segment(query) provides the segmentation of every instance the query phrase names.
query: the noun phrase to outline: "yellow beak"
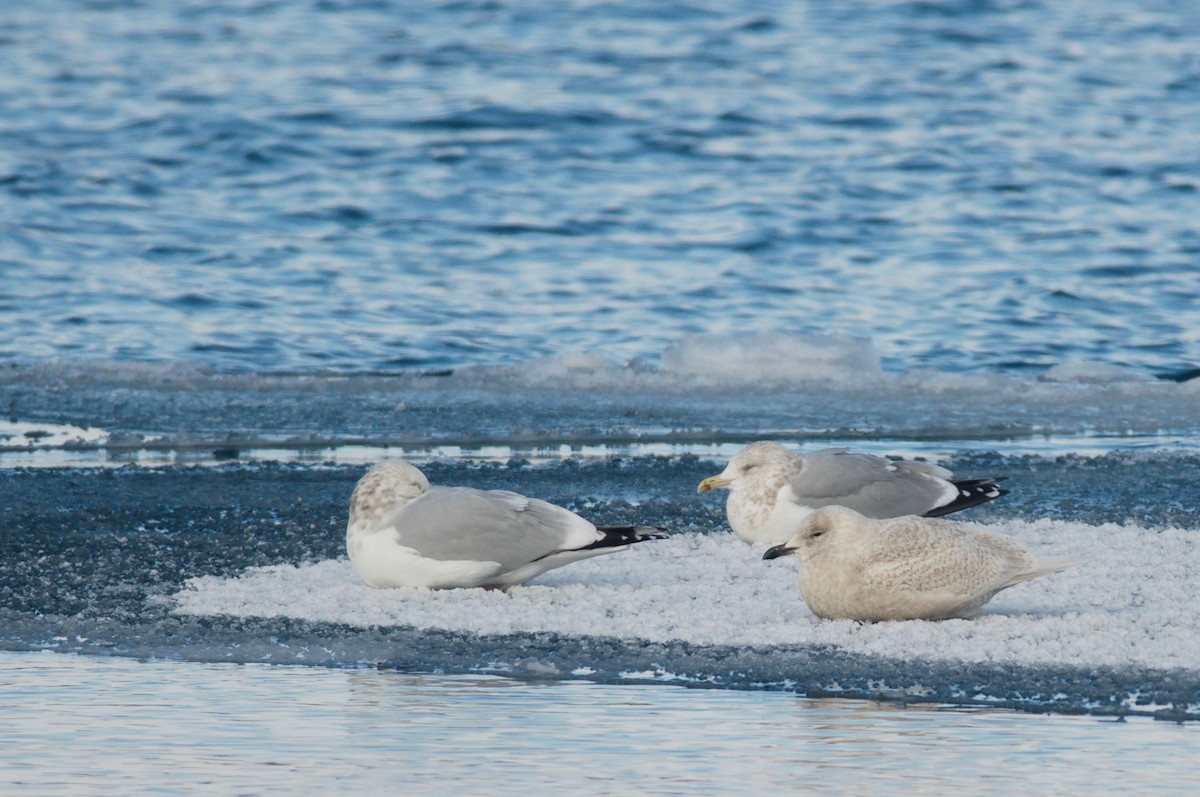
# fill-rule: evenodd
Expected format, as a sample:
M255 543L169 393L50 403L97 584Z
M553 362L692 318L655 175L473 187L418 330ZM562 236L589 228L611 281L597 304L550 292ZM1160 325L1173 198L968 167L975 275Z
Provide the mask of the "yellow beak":
M715 489L727 487L732 481L719 475L715 475L704 479L698 484L698 492L707 492Z

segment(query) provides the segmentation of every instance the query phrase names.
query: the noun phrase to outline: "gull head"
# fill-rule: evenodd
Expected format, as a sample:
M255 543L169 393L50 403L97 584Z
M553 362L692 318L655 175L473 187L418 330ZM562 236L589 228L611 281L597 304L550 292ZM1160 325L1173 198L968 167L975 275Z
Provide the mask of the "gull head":
M358 482L350 500L349 524L351 528L370 529L396 509L419 497L429 490L430 483L423 473L416 467L402 460L385 460L373 466Z
M766 474L766 479L777 479L782 483L796 466L799 458L782 445L769 441L759 441L747 445L731 458L726 467L720 474L708 477L699 483L698 492L706 492L720 488L735 488L747 478L758 478Z
M841 529L852 527L855 522L866 520L861 514L845 507L832 505L815 510L805 517L794 535L786 542L772 547L765 551L762 558L768 560L793 555L806 559L822 547L831 544L830 540L838 537Z

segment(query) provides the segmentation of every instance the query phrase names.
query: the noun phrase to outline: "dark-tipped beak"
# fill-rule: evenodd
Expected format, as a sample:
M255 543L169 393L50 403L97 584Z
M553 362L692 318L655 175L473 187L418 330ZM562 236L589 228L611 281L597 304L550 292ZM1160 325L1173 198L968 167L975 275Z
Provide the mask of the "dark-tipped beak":
M769 560L793 554L797 549L786 544L781 544L770 548L763 553L763 560Z

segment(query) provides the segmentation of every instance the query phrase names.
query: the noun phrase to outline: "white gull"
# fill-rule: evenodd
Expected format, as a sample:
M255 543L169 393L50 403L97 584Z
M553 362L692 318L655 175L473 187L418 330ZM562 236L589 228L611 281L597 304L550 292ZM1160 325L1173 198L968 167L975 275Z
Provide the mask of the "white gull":
M908 515L939 516L980 504L1008 493L995 484L1004 478L955 479L949 470L930 463L908 460L892 460L839 448L822 449L799 456L776 442L760 441L745 446L729 462L722 473L702 480L697 488L701 493L720 488L729 488L726 511L729 524L738 537L749 544L779 544L790 538L804 517L817 508L830 505L846 506L869 517L882 518Z
M1065 558L1037 561L1015 540L1005 535L974 530L964 524L949 520L911 516L878 521L841 506L829 506L811 512L788 541L765 551L764 560L790 555L799 556L799 579L801 595L812 613L822 618L873 621L917 619L935 620L973 617L995 594L1014 585L1079 564L1086 560Z
M640 526L600 528L563 507L508 491L432 486L419 468L398 459L377 463L359 481L351 498L346 544L350 560L362 580L372 587L424 587L438 589L462 587L506 588L526 582L544 572L583 559L624 550L631 544L662 537L661 529Z

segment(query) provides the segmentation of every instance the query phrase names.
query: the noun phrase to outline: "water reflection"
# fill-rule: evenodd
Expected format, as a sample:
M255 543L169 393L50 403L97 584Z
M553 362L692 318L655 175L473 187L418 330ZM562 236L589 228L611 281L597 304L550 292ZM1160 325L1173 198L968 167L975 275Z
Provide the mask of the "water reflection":
M1126 723L980 709L907 708L865 701L801 699L785 694L565 682L528 683L489 677L432 677L389 672L136 661L41 654L0 653L0 716L8 740L0 752L0 785L24 787L23 793L79 793L96 788L135 796L204 784L218 792L295 793L299 792L523 795L534 793L724 794L783 788L814 793L947 793L957 789L980 795L1035 791L1112 793L1135 776L1139 794L1178 793L1194 782L1191 764L1200 750L1200 728L1136 720Z

